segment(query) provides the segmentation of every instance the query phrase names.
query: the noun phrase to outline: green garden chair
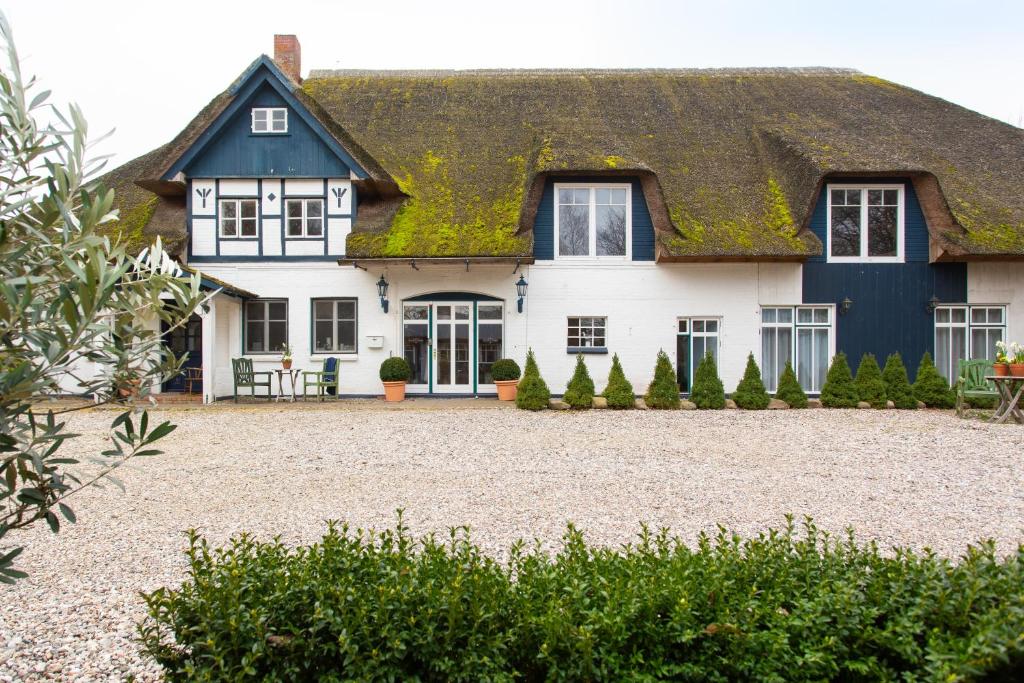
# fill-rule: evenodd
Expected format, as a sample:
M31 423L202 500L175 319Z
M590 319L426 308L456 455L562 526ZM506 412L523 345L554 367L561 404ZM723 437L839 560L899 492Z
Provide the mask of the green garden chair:
M252 359L245 358L237 358L232 360L234 395L234 402L238 403L238 388L250 388L254 399L257 398L256 387L266 387L268 402L272 397L272 371L254 371ZM265 377L265 382L260 378Z
M316 396L318 401L325 400L327 396L333 394L336 400L340 397L339 384L339 374L338 359L334 357L329 357L324 360L321 371L303 371L303 400L309 395L308 388L312 387L316 389Z
M984 378L994 374L993 363L989 360L982 359L980 360L960 360L958 368L958 378L956 382L956 413L958 417L962 417L964 409L967 404L967 399L974 398L999 399L999 394L993 384Z

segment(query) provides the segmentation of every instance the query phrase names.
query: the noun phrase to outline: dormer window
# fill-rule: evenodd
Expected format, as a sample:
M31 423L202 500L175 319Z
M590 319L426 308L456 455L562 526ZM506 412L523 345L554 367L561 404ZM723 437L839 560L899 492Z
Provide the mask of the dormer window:
M252 108L252 132L256 134L277 133L287 133L288 113L287 108Z
M630 257L631 228L630 195L631 189L629 184L602 184L596 185L564 183L555 183L555 237L556 253L559 258L585 257L614 258L622 259Z
M901 184L883 185L849 185L831 184L827 186L828 200L828 261L833 262L902 262L904 255L904 188Z

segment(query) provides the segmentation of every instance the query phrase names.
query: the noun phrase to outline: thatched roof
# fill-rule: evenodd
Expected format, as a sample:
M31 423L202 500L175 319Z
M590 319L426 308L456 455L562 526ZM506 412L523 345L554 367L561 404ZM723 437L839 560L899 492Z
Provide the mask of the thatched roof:
M640 176L657 232L659 260L802 259L823 249L806 227L822 181L832 175L896 175L912 177L928 219L935 258L1024 257L1024 131L923 93L854 71L827 69L753 69L747 70L512 71L313 71L298 91L330 130L372 160L378 191L361 194L358 219L347 245L349 257L507 256L531 254L533 217L548 175L599 174ZM211 118L202 114L164 151L171 156ZM387 190L392 178L405 197Z

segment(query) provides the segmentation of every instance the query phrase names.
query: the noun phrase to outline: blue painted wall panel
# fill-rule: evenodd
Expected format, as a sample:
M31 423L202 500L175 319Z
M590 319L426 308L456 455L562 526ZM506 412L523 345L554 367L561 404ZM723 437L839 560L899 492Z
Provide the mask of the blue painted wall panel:
M623 182L613 177L581 177L547 178L534 223L534 257L539 260L550 260L554 258L554 184L558 182L593 183ZM632 212L632 261L653 261L655 257L655 240L652 220L639 180L631 178Z
M229 121L219 135L184 171L191 177L349 177L350 169L296 113L289 108L287 134L252 134L251 129L251 110L253 106L285 107L288 103L273 89L264 83Z

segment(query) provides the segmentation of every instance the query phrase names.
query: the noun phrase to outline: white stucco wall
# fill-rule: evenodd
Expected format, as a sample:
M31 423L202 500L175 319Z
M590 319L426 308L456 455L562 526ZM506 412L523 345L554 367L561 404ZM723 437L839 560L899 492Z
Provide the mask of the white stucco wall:
M402 354L401 300L421 294L464 290L505 300L505 355L522 363L528 346L534 349L540 368L553 393L562 393L576 358L566 352L566 318L579 315L607 316L609 351L618 353L626 374L639 394L650 380L658 350L663 349L675 360L677 320L681 317L713 317L721 319L720 371L728 392L739 382L748 351L760 355L760 305L794 305L801 302L801 272L799 264L738 264L570 263L547 262L523 267L513 275L513 265L456 265L420 264L419 272L404 264L364 271L327 262L203 264L202 271L264 297L289 299L289 341L294 349L294 366L304 369L316 368L326 355L342 358L342 394L380 394L378 367L385 357ZM310 299L322 297L358 297L358 354L354 354L310 354ZM241 318L236 316L226 325L218 307L214 392L221 397L231 394L230 358L241 354ZM610 355L588 355L587 362L598 389L602 389L611 363ZM389 282L390 313L382 313L375 284L382 272ZM524 273L529 285L523 314L516 312L515 281ZM256 369L279 368L279 355L253 355ZM376 335L385 337L382 349L369 349L365 338Z
M968 304L1007 304L1007 339L1024 343L1024 262L969 262L968 267Z

